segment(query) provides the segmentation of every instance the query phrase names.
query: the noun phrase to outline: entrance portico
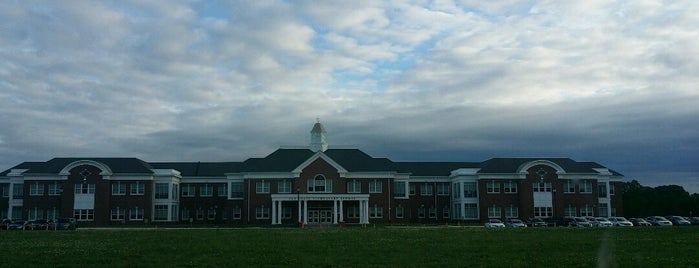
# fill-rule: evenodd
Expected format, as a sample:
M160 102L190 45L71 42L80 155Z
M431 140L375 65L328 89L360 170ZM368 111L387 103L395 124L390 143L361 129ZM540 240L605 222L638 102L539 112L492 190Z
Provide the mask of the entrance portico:
M359 202L359 224L369 224L369 194L271 194L272 204L272 224L281 224L282 202L298 202L298 219L305 224L312 223L320 223L337 224L344 221L344 206L346 201ZM330 208L330 203L332 203L332 208Z

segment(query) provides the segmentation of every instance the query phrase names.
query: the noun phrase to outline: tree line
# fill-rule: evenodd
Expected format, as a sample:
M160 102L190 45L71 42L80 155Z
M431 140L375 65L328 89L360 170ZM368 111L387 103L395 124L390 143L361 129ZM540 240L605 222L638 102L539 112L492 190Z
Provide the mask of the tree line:
M699 194L695 193L690 195L683 187L676 185L666 185L654 187L643 186L636 179L629 182L625 182L622 189L623 213L625 217L644 217L656 215L664 216L667 215L690 216L697 216L699 213Z

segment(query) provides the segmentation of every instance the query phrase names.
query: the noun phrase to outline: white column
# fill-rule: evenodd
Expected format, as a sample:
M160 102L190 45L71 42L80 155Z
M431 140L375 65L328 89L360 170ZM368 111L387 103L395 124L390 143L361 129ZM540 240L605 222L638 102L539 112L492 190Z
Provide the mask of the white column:
M296 202L298 202L298 218L297 218L299 223L303 222L302 221L302 206L300 200Z
M272 225L277 224L277 210L276 201L273 200L272 203Z
M365 223L369 223L369 203L368 201L370 200L366 200L365 203L365 207L364 211L365 215Z
M282 214L283 216L282 200L278 201L277 200L278 206L277 210L279 215L277 219L277 223L280 224L282 224Z
M338 224L337 205L338 200L333 200L333 224Z
M344 222L344 218L343 205L343 200L340 200L339 203L339 220L340 222Z
M303 223L306 224L308 223L308 200L304 200L303 202L304 206L303 211Z

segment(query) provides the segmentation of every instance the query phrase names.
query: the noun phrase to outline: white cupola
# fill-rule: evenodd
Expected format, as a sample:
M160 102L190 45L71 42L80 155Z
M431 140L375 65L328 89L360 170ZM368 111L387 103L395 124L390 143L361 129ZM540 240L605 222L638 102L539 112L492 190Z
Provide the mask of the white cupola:
M319 118L314 125L311 131L311 140L309 148L315 152L319 152L319 151L323 152L327 150L328 146L326 138L326 131L323 125L319 122Z

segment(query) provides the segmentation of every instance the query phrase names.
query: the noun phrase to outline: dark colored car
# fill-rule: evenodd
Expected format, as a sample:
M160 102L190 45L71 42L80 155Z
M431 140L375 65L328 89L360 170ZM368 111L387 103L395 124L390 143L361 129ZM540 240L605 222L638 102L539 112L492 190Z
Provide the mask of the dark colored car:
M691 225L691 222L684 218L685 217L677 216L666 216L666 220L667 219L673 223L673 225L678 226L687 225Z
M532 218L528 220L528 225L532 227L546 227L547 225L547 223L541 218Z
M564 218L550 217L552 218L546 218L545 220L548 226L568 226L568 219Z
M9 229L8 228L8 226L11 222L11 220L6 218L4 220L3 218L1 222L0 223L0 229L5 230Z
M26 222L27 221L21 220L12 220L8 225L8 230L23 230L25 226Z
M44 230L48 229L48 221L44 219L40 219L36 220L28 221L25 225L25 230Z
M54 220L55 227L53 227L57 230L76 230L77 228L77 223L75 219L76 218L58 218Z
M692 225L699 225L699 217L688 217L687 219L689 220Z
M633 226L652 226L652 224L644 219L642 218L632 218L628 220L631 222L632 222Z

